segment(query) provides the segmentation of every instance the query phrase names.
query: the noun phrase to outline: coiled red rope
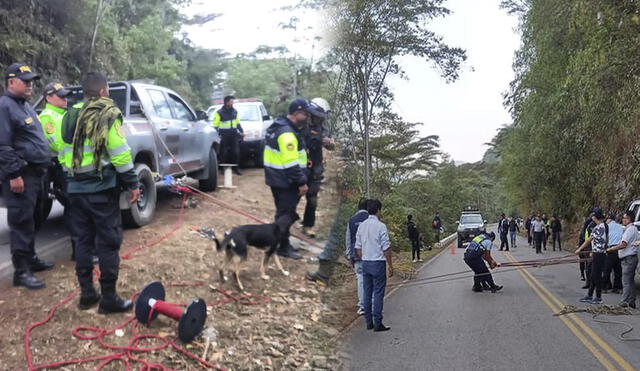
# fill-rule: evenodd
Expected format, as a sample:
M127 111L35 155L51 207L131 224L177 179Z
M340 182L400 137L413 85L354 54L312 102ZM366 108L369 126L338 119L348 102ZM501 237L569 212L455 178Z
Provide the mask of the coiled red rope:
M132 364L136 363L141 364L140 370L145 371L157 370L166 371L174 370L161 364L151 363L135 356L136 354L163 350L169 347L195 361L202 367L225 371L225 369L200 358L194 354L177 345L174 337L164 337L154 334L137 334L137 321L133 315L111 329L86 326L77 326L71 331L75 337L82 340L96 340L103 348L114 351L110 354L82 359L65 360L44 364L34 365L30 345L30 335L34 329L47 323L53 318L59 308L65 305L79 294L78 289L53 306L44 319L33 323L28 326L25 333L25 352L29 371L34 371L59 367L67 365L100 362L95 369L100 370L112 362L122 362L126 371L131 370ZM215 289L218 293L224 295L223 299L208 304L211 308L234 302L244 305L266 305L269 301L269 297L247 294L236 296L222 289ZM184 190L178 219L170 230L152 242L136 247L121 255L122 259L130 259L138 252L146 248L157 245L177 231L184 224L184 212L186 199L189 192ZM126 346L120 346L109 344L105 341L104 337L127 327L130 326L132 335ZM166 286L170 287L205 286L205 282L185 282L171 283ZM157 345L144 347L139 344L150 341L161 342ZM94 280L98 279L100 271L97 271ZM139 294L137 293L132 296L132 301Z

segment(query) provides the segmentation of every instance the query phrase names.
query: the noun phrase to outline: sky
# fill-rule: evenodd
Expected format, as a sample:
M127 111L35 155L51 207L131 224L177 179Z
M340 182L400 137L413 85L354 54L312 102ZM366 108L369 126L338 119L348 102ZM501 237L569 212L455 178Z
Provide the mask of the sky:
M428 28L443 36L446 43L466 49L468 58L457 81L447 84L429 62L413 57L403 57L398 60L407 75L407 79L392 78L388 82L397 99L394 108L406 121L423 123L421 133L425 135L440 135L441 150L448 154L457 162L478 162L488 147L484 144L491 140L500 127L511 122L511 118L503 104L503 96L513 78L512 63L515 50L519 47L520 39L516 31L517 19L499 8L499 0L448 0L445 5L453 12L450 16L432 21ZM297 0L236 0L230 2L194 0L191 6L183 11L187 14L222 13L221 17L203 26L191 26L185 28L194 43L202 47L223 49L231 54L251 52L259 45L285 45L291 50L305 57L318 56L327 48L322 42L313 43L313 37L322 32L322 17L310 11L303 13L294 13L281 10L281 6L293 4ZM299 31L284 30L279 27L279 22L286 22L293 14L301 19ZM314 30L306 30L309 25Z

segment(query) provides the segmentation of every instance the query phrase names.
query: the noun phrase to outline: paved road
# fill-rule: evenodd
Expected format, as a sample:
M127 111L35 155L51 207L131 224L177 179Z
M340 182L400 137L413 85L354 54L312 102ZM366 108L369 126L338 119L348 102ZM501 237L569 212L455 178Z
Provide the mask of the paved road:
M595 323L589 315L579 314L557 317L551 315L565 304L581 305L577 300L584 295L577 265L553 266L500 273L501 268L495 269L494 280L505 287L499 294L471 292L472 278L441 283L414 285L409 284L391 293L385 301L384 322L392 330L384 333L373 333L364 329L364 319L359 320L352 329L347 342L351 359L351 370L381 370L576 370L617 369L632 370L640 367L640 342L621 341L616 338L624 326ZM462 260L463 249L456 249L454 255L448 250L442 253L421 270L417 279L466 270L466 266ZM524 239L519 238L517 248L508 253L495 250L492 255L499 261L539 259ZM614 318L633 325L636 330L631 335L640 336L640 315ZM620 299L618 294L602 294L606 304L615 304ZM547 250L543 257L561 256L567 254Z

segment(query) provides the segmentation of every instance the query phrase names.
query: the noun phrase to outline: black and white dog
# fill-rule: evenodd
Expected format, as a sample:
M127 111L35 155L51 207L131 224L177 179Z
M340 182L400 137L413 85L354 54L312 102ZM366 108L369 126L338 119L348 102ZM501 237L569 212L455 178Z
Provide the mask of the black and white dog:
M224 273L232 259L234 262L234 276L240 290L244 291L244 287L241 282L240 277L240 268L242 262L246 261L248 253L249 246L253 246L257 248L265 250L265 254L261 263L260 272L262 279L270 279L266 272L266 268L272 255L278 268L286 277L290 273L283 268L277 254L275 253L282 238L283 233L289 232L287 230L299 217L296 215L283 215L277 219L274 223L258 225L243 225L234 227L231 231L225 232L225 236L222 242L219 242L214 233L213 238L218 252L225 250L225 256L221 264L219 271L220 278L222 282L226 282L227 278Z

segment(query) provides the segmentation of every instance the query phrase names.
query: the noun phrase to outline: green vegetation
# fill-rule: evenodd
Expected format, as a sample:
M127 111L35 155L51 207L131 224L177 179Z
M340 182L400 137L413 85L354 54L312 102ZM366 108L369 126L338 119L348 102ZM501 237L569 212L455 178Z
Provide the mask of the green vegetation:
M640 59L640 9L635 1L565 0L509 0L501 3L508 11L519 16L523 43L514 63L516 75L505 101L512 113L514 124L503 129L493 142L500 159L499 171L511 200L522 210L548 210L573 220L584 215L594 205L621 211L631 199L638 194L639 164L637 137L640 119Z

